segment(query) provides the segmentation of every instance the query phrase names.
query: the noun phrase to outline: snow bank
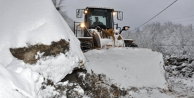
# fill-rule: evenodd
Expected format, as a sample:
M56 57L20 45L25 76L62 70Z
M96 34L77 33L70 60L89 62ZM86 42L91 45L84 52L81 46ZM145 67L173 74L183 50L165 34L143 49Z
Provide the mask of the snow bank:
M0 98L13 98L15 95L17 98L21 98L26 97L32 98L36 97L36 93L40 87L41 81L42 83L42 78L40 77L38 73L34 72L29 68L26 67L24 63L20 61L15 60L9 65L8 66L10 67L5 67L1 65L0 66L0 89L1 87L0 94ZM36 84L38 85L35 85Z
M40 84L42 80L41 76L37 73L41 71L44 77L49 77L55 81L58 81L68 73L72 71L73 67L78 66L78 62L84 61L84 56L82 52L79 47L79 42L67 24L61 16L54 7L51 0L8 0L1 0L0 7L0 89L1 87L0 94L0 98L12 98L14 97L19 98L26 97L33 98L37 98L37 93L40 88ZM25 64L24 62L14 58L10 52L9 48L14 48L27 47L31 45L39 44L50 45L52 41L59 41L60 39L64 39L70 42L70 51L65 54L61 54L55 58L50 57L45 60L40 60L38 64L31 68L32 65Z
M89 70L93 70L94 72L99 74L102 73L106 75L114 82L112 83L116 83L122 87L126 88L131 86L140 87L154 87L167 88L167 83L164 76L165 70L164 72L163 65L164 65L162 53L154 52L153 51L149 49L133 48L109 48L111 49L94 50L86 52L85 55L87 57L88 61L86 65L87 69Z
M2 61L8 61L4 64L2 65L6 65L12 60L5 58L5 56L9 53L7 49L10 48L15 48L22 47L35 44L40 43L47 45L50 45L52 41L58 41L61 39L65 39L66 41L70 40L70 43L72 51L76 53L81 58L83 58L83 56L78 47L79 47L79 42L77 38L73 35L73 33L67 24L54 7L51 1L28 0L28 1L23 0L18 1L6 0L1 0L0 7L0 13L1 11L0 19L0 31L1 35L0 40L0 52L5 52L7 53L3 53L4 57L0 57L1 60L0 63L2 63Z

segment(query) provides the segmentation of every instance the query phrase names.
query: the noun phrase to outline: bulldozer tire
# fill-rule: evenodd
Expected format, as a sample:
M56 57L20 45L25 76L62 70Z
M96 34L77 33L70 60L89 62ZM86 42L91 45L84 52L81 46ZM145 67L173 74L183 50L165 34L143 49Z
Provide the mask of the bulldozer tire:
M81 46L80 44L81 48L82 51L87 51L93 49L93 47L94 47L92 42L90 41L84 40L86 41L81 41Z
M125 47L137 47L139 46L134 43L125 43Z

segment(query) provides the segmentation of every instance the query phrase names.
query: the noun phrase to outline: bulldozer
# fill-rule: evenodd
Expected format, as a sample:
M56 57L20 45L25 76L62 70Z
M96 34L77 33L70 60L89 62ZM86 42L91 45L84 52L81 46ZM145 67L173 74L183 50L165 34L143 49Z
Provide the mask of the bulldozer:
M112 78L115 83L119 83L122 82L121 85L127 84L123 87L129 86L138 87L152 87L167 88L168 84L165 77L165 71L163 68L163 59L162 54L153 51L149 49L136 48L124 48L126 47L137 47L137 45L133 43L133 39L124 39L121 34L123 31L127 31L131 27L127 26L119 27L117 23L114 22L114 19L121 21L123 20L123 11L116 11L111 8L97 7L87 7L84 9L76 9L76 17L81 19L84 15L84 22L74 22L74 32L76 36L80 41L82 51L88 60L88 62L85 62L86 69L92 73L94 72L98 74L105 73L107 77ZM110 30L113 29L114 33L114 38L110 37L102 36L104 30ZM108 46L113 47L119 47L119 48L101 49ZM119 81L124 79L125 82ZM113 39L115 38L115 44ZM121 49L120 47L125 47ZM119 71L117 72L114 71Z
M123 26L122 28L118 26L118 23L115 23L114 20L114 16L118 16L116 18L121 21L123 20L123 12L121 11L115 11L115 10L111 8L99 7L87 7L84 9L76 9L76 18L82 18L84 15L84 22L75 22L74 20L74 33L76 36L80 41L81 45L80 45L82 50L88 50L92 49L97 48L99 49L104 47L105 46L112 46L114 45L112 44L117 44L113 46L123 47L137 47L137 45L133 43L133 39L124 39L121 35L122 31L125 31L129 29L131 27L127 26ZM108 29L113 29L115 34L114 35L113 37L107 37L102 37L103 34L102 33L103 30L110 30ZM113 39L114 36L115 37L114 40Z

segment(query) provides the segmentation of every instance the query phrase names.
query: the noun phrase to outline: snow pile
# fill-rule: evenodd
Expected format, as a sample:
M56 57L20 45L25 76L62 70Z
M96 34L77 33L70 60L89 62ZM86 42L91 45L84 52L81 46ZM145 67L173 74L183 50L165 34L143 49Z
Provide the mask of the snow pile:
M12 98L14 96L18 97L16 98L20 98L27 97L32 98L36 96L36 93L40 87L40 85L42 81L42 77L37 73L32 71L30 68L26 67L26 66L22 61L18 61L17 59L12 58L13 60L9 65L5 66L4 66L0 64L0 88L1 86L0 94L0 98Z
M112 81L112 82L116 83L122 87L127 88L132 86L135 87L152 87L167 88L167 83L164 75L165 71L163 67L164 63L163 61L163 57L161 53L155 52L149 49L133 48L112 48L105 50L106 49L98 50L94 50L86 52L85 54L88 60L87 64L86 65L87 70L90 71L92 70L94 73L101 74L101 73L107 75Z
M61 53L61 54L55 57L49 56L45 58L40 59L35 65L29 65L29 67L33 68L31 69L37 72L42 74L45 77L52 80L52 81L57 82L64 78L68 73L71 73L73 68L78 66L79 64L79 58L74 55L73 53L69 52L67 53L65 55Z
M79 47L79 42L67 24L53 6L52 1L48 0L27 0L29 1L23 0L16 1L10 0L1 0L0 7L0 13L1 11L0 20L0 63L0 88L1 86L0 94L0 98L13 98L11 97L21 98L26 97L33 98L42 97L37 95L44 77L52 79L56 82L58 81L67 74L72 71L73 67L77 66L81 60L84 62L84 57ZM39 44L50 45L52 41L59 41L60 39L64 39L70 43L70 50L64 54L60 54L54 58L55 57L47 57L39 60L37 64L32 66L33 65L26 64L22 61L14 58L10 52L10 48L14 48L27 47L31 45ZM41 71L41 75L39 74Z

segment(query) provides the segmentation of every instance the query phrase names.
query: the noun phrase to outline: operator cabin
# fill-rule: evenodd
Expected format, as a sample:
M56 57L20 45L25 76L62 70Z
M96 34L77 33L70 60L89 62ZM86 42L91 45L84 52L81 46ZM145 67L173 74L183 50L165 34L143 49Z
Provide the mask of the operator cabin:
M87 7L86 10L87 10L87 14L85 14L85 20L84 18L87 27L85 28L91 29L95 29L96 26L101 25L105 26L106 29L114 28L113 24L114 26L114 23L112 13L114 11L113 9L105 8L97 8Z

